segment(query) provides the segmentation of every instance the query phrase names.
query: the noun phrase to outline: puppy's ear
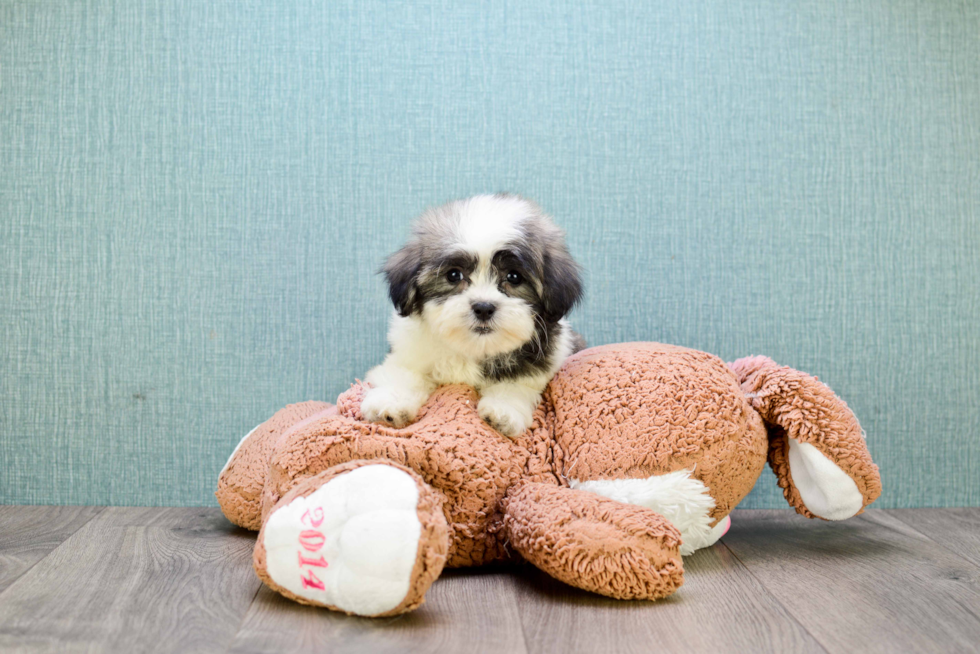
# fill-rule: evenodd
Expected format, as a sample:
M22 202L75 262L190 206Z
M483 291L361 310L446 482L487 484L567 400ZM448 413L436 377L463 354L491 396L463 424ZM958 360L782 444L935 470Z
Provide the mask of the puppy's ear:
M420 244L416 242L411 242L391 255L382 269L389 287L389 297L401 316L407 316L422 309L417 283L417 278L422 266L422 249Z
M545 318L551 322L556 322L566 315L580 299L582 295L582 286L579 267L571 256L566 247L563 245L555 248L551 248L544 253L542 278L543 286L541 299Z

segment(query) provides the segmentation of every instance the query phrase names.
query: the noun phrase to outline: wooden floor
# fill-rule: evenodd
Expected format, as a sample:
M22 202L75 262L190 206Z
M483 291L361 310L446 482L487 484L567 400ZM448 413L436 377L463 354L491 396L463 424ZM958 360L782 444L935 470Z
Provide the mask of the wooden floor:
M528 566L447 572L430 589L425 606L410 615L377 620L350 617L295 604L262 587L251 569L252 533L233 528L216 509L0 506L0 652L91 652L527 652L980 652L980 509L872 511L844 523L811 522L788 511L736 511L730 533L718 545L685 559L686 583L676 595L657 603L613 601L567 587Z

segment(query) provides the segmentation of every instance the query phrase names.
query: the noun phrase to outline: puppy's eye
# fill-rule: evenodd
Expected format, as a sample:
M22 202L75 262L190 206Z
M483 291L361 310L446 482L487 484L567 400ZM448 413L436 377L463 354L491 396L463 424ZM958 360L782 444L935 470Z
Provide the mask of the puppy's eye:
M515 271L510 271L507 275L507 282L512 285L517 286L523 282L523 277L519 272Z
M462 272L458 269L452 269L447 272L446 277L447 281L453 284L456 284L462 281L463 277Z

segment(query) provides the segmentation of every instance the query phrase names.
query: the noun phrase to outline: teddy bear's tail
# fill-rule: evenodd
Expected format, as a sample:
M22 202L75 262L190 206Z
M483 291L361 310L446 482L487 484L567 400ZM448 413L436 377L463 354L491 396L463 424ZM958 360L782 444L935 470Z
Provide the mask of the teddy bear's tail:
M881 494L881 483L878 467L873 463L859 422L845 402L817 378L785 366L781 366L763 355L740 359L729 364L749 402L765 422L769 436L768 460L788 503L803 515L831 520L841 520L860 513Z

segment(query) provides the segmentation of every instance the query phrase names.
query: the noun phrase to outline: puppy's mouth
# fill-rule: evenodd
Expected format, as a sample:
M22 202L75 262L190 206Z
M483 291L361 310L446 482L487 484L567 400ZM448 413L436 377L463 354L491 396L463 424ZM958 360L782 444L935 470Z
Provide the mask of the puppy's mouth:
M488 335L494 332L493 327L486 325L478 325L480 326L473 327L472 331L480 335Z

